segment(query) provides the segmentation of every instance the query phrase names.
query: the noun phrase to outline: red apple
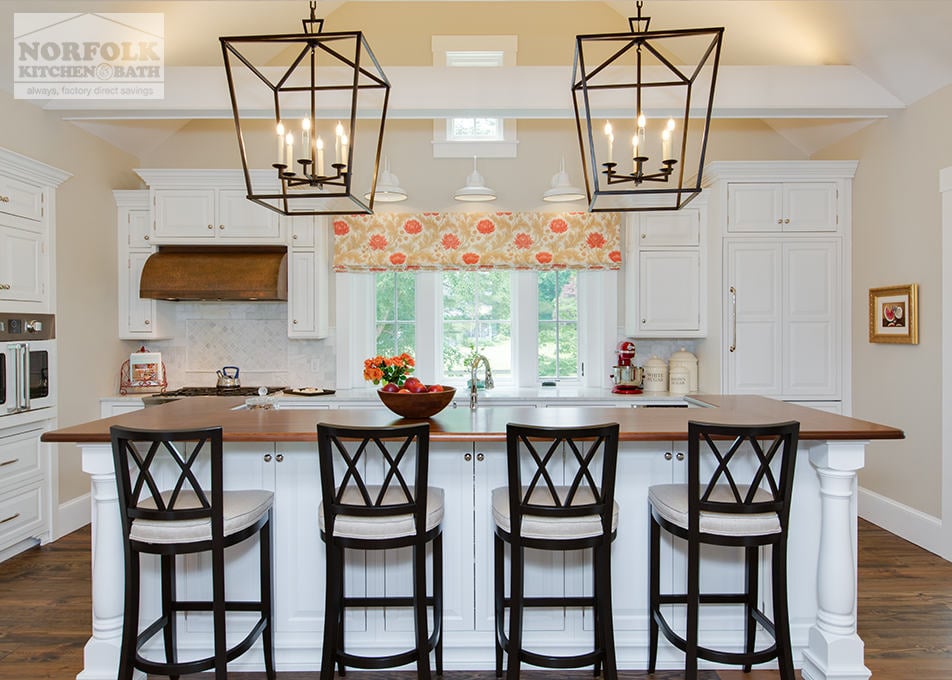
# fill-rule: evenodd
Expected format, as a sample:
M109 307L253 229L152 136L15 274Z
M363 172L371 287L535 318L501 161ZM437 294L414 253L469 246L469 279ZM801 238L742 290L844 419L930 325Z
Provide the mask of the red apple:
M414 384L422 384L418 377L411 376L406 379L404 383L404 387L408 388Z
M410 390L405 388L401 389L399 389L397 393L410 393Z
M444 390L442 386L443 385L435 384L428 388L428 392L443 392Z
M394 383L390 382L381 387L381 391L390 393L393 392L398 392L400 388Z
M418 381L413 383L405 383L405 388L409 390L412 393L422 393L427 391L426 386L422 382Z

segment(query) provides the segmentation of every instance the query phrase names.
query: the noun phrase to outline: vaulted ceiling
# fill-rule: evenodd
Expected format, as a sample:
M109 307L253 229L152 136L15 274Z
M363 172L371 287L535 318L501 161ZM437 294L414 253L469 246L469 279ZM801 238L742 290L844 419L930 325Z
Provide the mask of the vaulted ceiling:
M725 34L715 111L718 118L760 118L808 155L878 118L887 116L952 83L951 0L646 0L642 13L652 17L651 29L725 26ZM327 19L327 30L363 30L393 84L391 116L398 118L436 118L459 113L498 112L523 119L571 117L569 86L574 34L627 31L627 17L635 15L634 1L529 0L371 1L332 0L318 3L318 15ZM219 0L165 1L129 0L36 0L0 3L0 34L11 35L14 12L162 12L165 17L166 99L159 101L34 101L137 156L194 119L230 118L218 36L300 32L300 19L309 12L306 0ZM466 79L432 66L431 35L518 35L518 67L476 70ZM11 49L0 50L0 87L12 91Z

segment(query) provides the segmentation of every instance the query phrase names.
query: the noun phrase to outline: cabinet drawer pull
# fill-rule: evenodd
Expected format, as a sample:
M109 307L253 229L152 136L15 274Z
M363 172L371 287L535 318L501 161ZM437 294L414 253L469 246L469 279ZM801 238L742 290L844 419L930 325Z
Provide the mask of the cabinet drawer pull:
M485 457L483 453L478 453L476 457L478 462L479 460L480 462L484 461Z
M225 225L224 224L220 224L219 227L220 230L224 230L225 229Z
M278 454L275 456L275 460L279 463L283 462L284 458L284 455L282 454Z
M272 455L270 454L265 454L264 457L264 461L267 462L271 462L272 458Z
M15 459L10 460L0 463L0 467L2 467L10 465L17 463L20 459L19 458L15 458Z
M783 224L783 219L778 217L777 224Z
M214 225L210 224L208 224L207 227L209 230L213 230L214 229Z
M0 202L5 203L9 203L10 201L10 197L6 196L0 195Z
M20 516L20 515L19 511L13 515L2 520L0 520L0 524L3 524L11 521L14 520Z
M790 219L789 218L785 218L784 220L784 224L788 224L790 223Z
M676 459L679 461L683 461L685 457L685 454L681 452L677 452L676 455Z
M665 460L669 460L668 461L672 460L673 456L671 452L665 452L664 455Z
M464 456L464 460L468 462L472 460L472 454L468 453L467 452Z
M10 284L0 284L0 290L10 290L11 287Z

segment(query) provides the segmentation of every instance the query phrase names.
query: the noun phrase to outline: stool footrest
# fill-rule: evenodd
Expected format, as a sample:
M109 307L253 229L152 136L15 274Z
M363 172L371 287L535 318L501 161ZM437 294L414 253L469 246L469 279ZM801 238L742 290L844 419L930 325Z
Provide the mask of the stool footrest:
M409 607L415 604L412 596L382 597L345 597L343 601L344 607ZM434 606L435 597L432 596L422 598L426 606Z
M718 663L752 665L766 662L777 658L777 646L775 641L770 647L750 653L742 652L729 652L707 648L699 645L697 647L697 656L702 659ZM673 630L661 614L657 611L652 613L660 631L669 642L681 651L687 651L687 641ZM773 624L758 610L753 610L752 614L765 628L770 635L775 635Z
M160 617L147 627L137 638L134 667L149 674L166 675L185 675L213 669L216 661L214 656L184 662L172 663L148 660L139 654L139 650L150 638L163 629L168 622L166 617ZM238 643L226 651L226 661L230 662L249 650L261 634L267 624L267 620L263 616L256 623L245 637Z
M593 607L595 604L595 598L590 596L581 596L577 597L525 597L521 601L523 607ZM511 607L512 598L504 598L504 607L508 608Z
M699 602L702 604L743 604L747 602L747 595L738 593L737 594L713 593L703 593L699 595ZM676 593L660 594L659 604L687 604L689 597L687 594Z

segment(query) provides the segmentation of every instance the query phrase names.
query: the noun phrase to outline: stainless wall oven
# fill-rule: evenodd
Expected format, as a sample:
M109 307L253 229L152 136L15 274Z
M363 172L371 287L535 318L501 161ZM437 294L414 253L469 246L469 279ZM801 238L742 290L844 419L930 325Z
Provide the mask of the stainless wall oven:
M54 373L56 369L55 324L55 315L31 315L0 313L0 427L6 425L5 419L12 416L55 407L56 401Z

